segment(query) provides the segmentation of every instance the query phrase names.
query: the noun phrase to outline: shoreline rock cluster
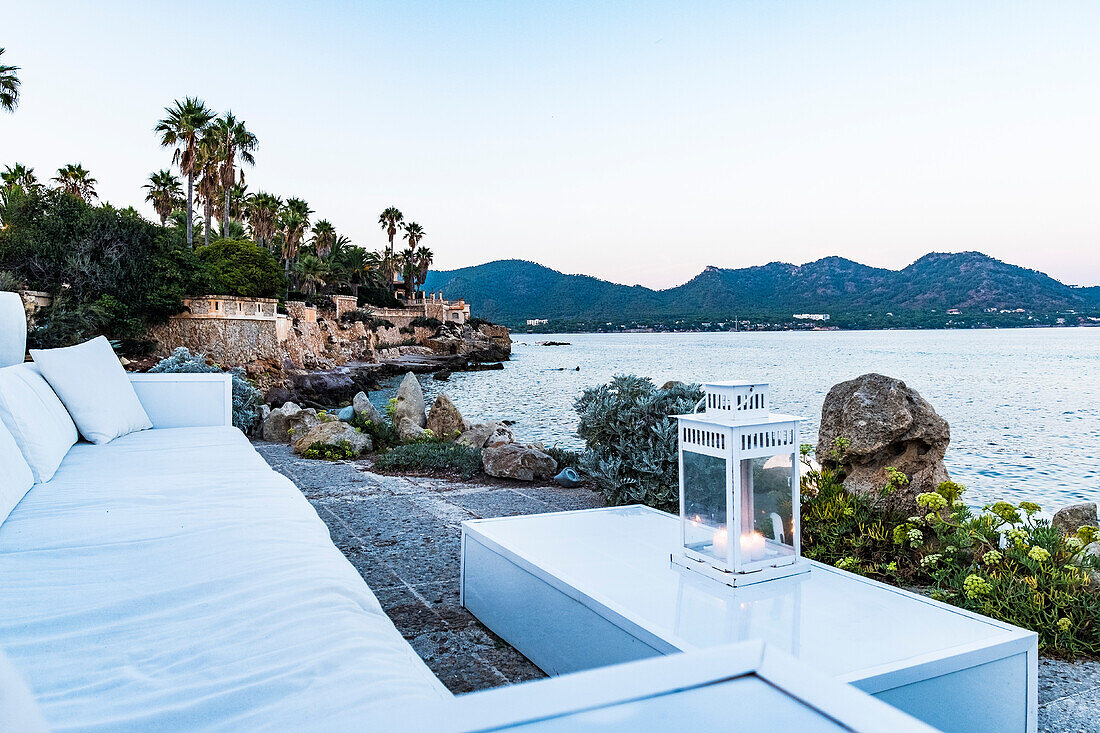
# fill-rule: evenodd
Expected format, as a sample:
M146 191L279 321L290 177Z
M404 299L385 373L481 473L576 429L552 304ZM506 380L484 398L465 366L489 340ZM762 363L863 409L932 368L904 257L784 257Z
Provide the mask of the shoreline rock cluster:
M404 377L398 389L390 422L403 444L435 439L480 449L485 473L490 476L523 481L549 480L557 471L557 461L538 443L517 443L507 425L499 421L473 423L465 419L446 393L438 395L429 410L421 387L414 373L410 371ZM365 391L354 394L351 407L333 413L288 401L278 408L267 410L263 417L260 434L264 441L290 443L299 455L316 444L350 451L356 456L373 451L375 447L370 437L348 422L355 419L381 424L388 420L370 401Z

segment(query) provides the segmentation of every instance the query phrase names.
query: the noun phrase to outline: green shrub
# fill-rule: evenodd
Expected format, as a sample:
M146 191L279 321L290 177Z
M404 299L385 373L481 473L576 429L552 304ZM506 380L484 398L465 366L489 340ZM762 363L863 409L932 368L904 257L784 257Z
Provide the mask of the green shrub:
M400 444L401 442L396 430L389 421L373 422L367 419L361 414L355 414L349 424L371 437L375 451L383 451Z
M667 511L678 512L678 471L677 426L671 415L690 412L702 397L702 390L696 385L674 384L667 389L657 388L650 379L633 376L617 376L609 384L587 389L573 405L579 416L577 433L588 446L581 465L611 505L642 503Z
M197 249L198 257L208 266L215 294L245 297L257 297L272 298L280 294L285 286L283 271L279 264L269 251L248 240L236 240L220 239Z
M386 319L374 316L369 310L358 308L357 309L345 312L340 317L341 323L347 324L357 322L362 322L367 330L374 332L384 328L393 328L394 324Z
M483 325L495 325L490 321L486 319L478 317L472 317L466 322L472 329L477 330Z
M375 458L375 467L384 470L438 471L458 474L465 479L469 479L481 470L481 449L459 444L431 441L400 445Z
M443 325L441 321L435 318L419 316L411 321L410 326L413 328L424 328L436 331Z
M0 269L9 273L9 280L59 297L52 306L36 315L36 329L28 335L34 347L68 346L100 334L121 342L124 350L143 339L148 325L162 322L182 309L181 296L210 290L210 279L205 264L187 247L179 230L147 222L134 209L117 209L108 205L92 206L77 197L47 188L26 193L19 189L0 196Z
M559 448L555 446L547 448L545 452L553 458L558 463L559 470L568 467L578 470L582 470L581 463L583 456L582 452Z
M814 469L807 471L802 493L802 554L850 571L904 585L929 587L932 597L1037 632L1042 654L1066 657L1100 655L1100 593L1090 589L1090 573L1100 570L1100 561L1083 549L1097 538L1098 529L1086 526L1073 535L1063 536L1037 515L1041 508L1032 502L996 502L974 512L962 499L966 488L948 480L934 491L917 495L910 517L889 514L843 489L838 474Z
M302 453L303 457L309 459L320 459L332 461L357 458L359 453L350 442L345 440L336 445L332 445L319 442L310 444Z
M244 369L234 368L229 372L232 376L232 396L233 402L232 417L234 425L245 432L254 425L258 418L258 409L263 400L261 393L245 378ZM220 373L224 371L218 367L207 363L203 355L192 355L186 347L179 347L174 350L172 355L162 360L148 371L152 373Z

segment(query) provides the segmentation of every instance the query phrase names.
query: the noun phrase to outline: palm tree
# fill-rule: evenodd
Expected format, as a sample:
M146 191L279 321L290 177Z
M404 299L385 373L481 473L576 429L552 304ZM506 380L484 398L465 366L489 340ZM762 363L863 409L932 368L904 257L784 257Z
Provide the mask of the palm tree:
M197 194L203 205L204 227L204 244L209 244L209 236L211 229L211 222L216 204L221 201L220 190L219 150L218 141L211 136L208 127L200 141L196 165L199 177L196 189Z
M160 218L161 225L164 226L169 215L173 210L183 207L183 191L179 179L167 169L163 169L150 175L148 183L143 186L147 191L145 201L152 203L155 211Z
M8 166L6 166L4 172L0 173L0 180L2 180L4 189L10 191L17 187L28 193L37 189L40 185L34 173L32 168L19 163Z
M306 251L297 261L294 266L294 271L304 291L308 295L316 294L318 286L325 284L331 273L326 263L318 257Z
M196 98L186 97L183 102L175 100L175 106L165 108L166 117L158 122L154 129L161 137L162 146L175 148L172 161L180 167L181 173L187 177L187 229L186 236L188 245L193 246L193 220L194 179L198 169L198 151L199 141L203 131L214 115L204 102Z
M13 113L18 105L20 81L16 73L20 67L0 64L0 109ZM0 47L0 58L4 53L6 48Z
M388 257L383 258L383 278L387 283L387 288L392 289L394 269L393 254L394 250L393 246L394 238L403 222L403 213L395 207L391 206L386 208L379 217L379 224L388 236L388 247L387 251Z
M67 164L58 169L58 175L52 179L60 189L85 201L90 203L92 199L99 198L93 187L97 182L81 164Z
M335 230L332 224L326 220L319 220L313 227L313 232L312 243L315 251L318 256L323 259L328 258L330 253L332 252L335 235Z
M238 184L243 185L245 179L242 167L238 181L238 159L244 164L255 165L253 153L258 144L256 136L246 128L243 120L238 120L230 110L221 117L214 120L210 127L209 133L215 143L219 162L220 185L224 195L222 221L223 229L227 229L230 215L229 192Z
M279 212L282 206L281 198L265 192L259 192L249 198L246 204L246 216L248 220L253 238L261 245L270 249L273 243Z
M426 280L427 273L433 261L434 256L431 250L425 247L422 247L415 251L414 258L414 276L413 278L415 290L419 290Z
M293 266L297 262L300 243L305 233L309 228L309 215L313 212L304 200L292 197L287 199L280 217L284 239L282 254L285 270L289 273Z
M244 219L246 209L249 196L246 185L242 183L228 188L223 215L228 214L228 219L240 221Z
M410 222L404 226L404 238L408 244L407 256L403 262L403 276L406 296L406 300L412 299L416 283L409 281L412 279L411 274L418 270L416 255L416 247L426 233L418 223Z

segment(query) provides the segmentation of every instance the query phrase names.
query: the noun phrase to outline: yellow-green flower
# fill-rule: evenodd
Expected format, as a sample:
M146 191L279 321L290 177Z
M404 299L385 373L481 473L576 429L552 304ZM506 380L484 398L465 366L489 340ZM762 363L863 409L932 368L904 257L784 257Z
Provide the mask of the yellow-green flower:
M983 596L989 595L992 591L992 586L987 580L980 576L975 574L970 574L964 581L964 590L969 598L974 599Z
M1057 620L1057 626L1060 631L1064 632L1068 632L1071 628L1072 625L1069 619L1064 617Z
M1003 558L1002 553L996 550L991 550L982 555L982 561L988 565L998 564Z
M937 511L947 506L948 502L946 498L935 492L926 492L917 495L916 500L918 505L933 511Z
M1019 504L1019 508L1025 511L1026 515L1030 517L1041 509L1040 505L1028 501L1024 501Z
M1079 537L1073 536L1065 538L1065 545L1068 550L1075 552L1080 550L1085 546Z
M1050 553L1045 549L1036 545L1029 550L1028 556L1032 559L1038 562L1044 562L1050 559Z
M942 555L937 553L925 556L920 563L922 567L935 567L942 559Z

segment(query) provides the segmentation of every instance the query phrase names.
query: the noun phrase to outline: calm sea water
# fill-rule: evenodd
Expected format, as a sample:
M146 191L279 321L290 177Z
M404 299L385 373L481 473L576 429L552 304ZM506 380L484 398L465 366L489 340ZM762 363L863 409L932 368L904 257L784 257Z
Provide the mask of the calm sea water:
M516 335L512 359L502 372L457 373L447 382L436 382L427 374L421 381L429 398L444 390L469 420L514 419L516 438L565 447L580 447L572 404L583 389L627 372L649 376L659 385L670 379L694 381L745 379L770 382L773 410L807 416L802 442L815 443L823 397L834 383L873 371L902 379L928 399L951 426L952 440L945 459L953 478L969 487L968 499L972 505L999 498L1032 499L1050 511L1075 501L1100 500L1100 328L985 330L725 333L719 334L632 334ZM553 347L535 345L544 340L568 341L572 345ZM392 395L393 385L372 397L382 402Z

